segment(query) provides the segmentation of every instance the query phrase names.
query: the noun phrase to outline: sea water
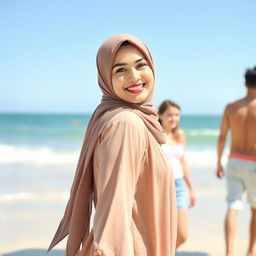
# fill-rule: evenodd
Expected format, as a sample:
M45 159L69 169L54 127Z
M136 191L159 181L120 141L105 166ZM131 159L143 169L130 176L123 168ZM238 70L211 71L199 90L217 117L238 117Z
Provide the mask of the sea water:
M91 114L2 114L0 116L0 223L2 231L0 237L4 244L1 248L2 252L14 249L32 247L43 247L47 246L63 214L68 198L85 133ZM223 182L218 181L215 176L216 160L216 152L221 116L207 115L182 115L180 124L180 128L184 130L186 135L186 159L195 185L198 198L203 202L204 198L218 198L224 202L225 188ZM223 159L224 165L227 159L228 147L224 154Z

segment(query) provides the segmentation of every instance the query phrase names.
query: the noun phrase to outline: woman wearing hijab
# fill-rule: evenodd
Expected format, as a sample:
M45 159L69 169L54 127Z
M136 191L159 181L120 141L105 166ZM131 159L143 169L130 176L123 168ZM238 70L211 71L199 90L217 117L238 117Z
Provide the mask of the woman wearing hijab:
M98 82L103 94L101 102L94 112L87 128L68 202L65 212L54 237L49 247L48 252L68 234L65 256L164 256L173 256L175 252L177 225L175 189L174 181L170 164L160 145L166 142L166 134L158 121L157 110L153 108L154 68L152 57L145 44L135 37L127 34L117 34L104 41L97 54ZM93 200L95 211L92 228L90 231L90 219Z

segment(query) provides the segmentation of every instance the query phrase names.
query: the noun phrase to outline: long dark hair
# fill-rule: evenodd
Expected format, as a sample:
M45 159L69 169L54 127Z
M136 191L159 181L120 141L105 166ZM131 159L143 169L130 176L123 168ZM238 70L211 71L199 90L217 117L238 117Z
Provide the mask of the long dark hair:
M180 110L178 111L181 111L181 107L175 102L170 100L166 100L162 102L158 108L158 114L163 114L168 108L168 107L172 106L170 107L174 107L176 108ZM179 126L178 128L178 124L172 131L174 133L178 130ZM162 123L160 119L160 117L158 120L161 125L162 125Z

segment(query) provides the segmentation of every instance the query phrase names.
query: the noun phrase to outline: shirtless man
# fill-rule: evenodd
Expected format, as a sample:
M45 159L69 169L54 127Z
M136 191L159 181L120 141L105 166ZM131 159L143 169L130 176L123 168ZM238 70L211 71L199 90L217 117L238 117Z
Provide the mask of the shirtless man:
M250 205L252 214L250 228L250 239L247 256L256 256L255 240L256 242L256 67L252 69L248 69L245 74L245 84L247 91L247 95L243 98L227 105L224 112L221 125L220 134L218 141L218 157L216 174L218 178L222 178L224 175L224 171L221 163L221 159L226 139L227 132L230 128L232 142L228 162L225 170L225 174L227 183L227 195L228 209L225 221L226 255L229 256L234 256L233 246L236 226L236 221L238 213L242 208L242 196L245 191L247 192L247 198Z

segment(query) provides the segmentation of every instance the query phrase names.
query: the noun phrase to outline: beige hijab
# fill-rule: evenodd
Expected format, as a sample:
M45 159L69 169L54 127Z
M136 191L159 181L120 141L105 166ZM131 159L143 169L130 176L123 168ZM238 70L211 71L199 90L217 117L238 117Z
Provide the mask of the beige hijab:
M98 82L103 94L100 105L96 108L89 122L80 154L73 183L71 188L69 201L66 207L65 212L53 239L47 251L48 252L69 234L66 249L66 256L75 256L80 250L80 246L83 245L90 231L90 221L92 205L93 191L93 175L92 156L97 139L103 130L106 123L112 116L121 111L126 110L132 111L141 117L148 129L160 144L164 144L166 139L166 134L159 123L158 118L157 110L152 107L153 103L153 90L144 102L134 104L124 101L117 96L114 91L112 85L111 79L113 61L116 53L123 42L127 41L139 49L145 56L155 75L153 61L150 53L146 45L134 36L127 34L118 34L107 39L101 46L98 51L97 56Z

